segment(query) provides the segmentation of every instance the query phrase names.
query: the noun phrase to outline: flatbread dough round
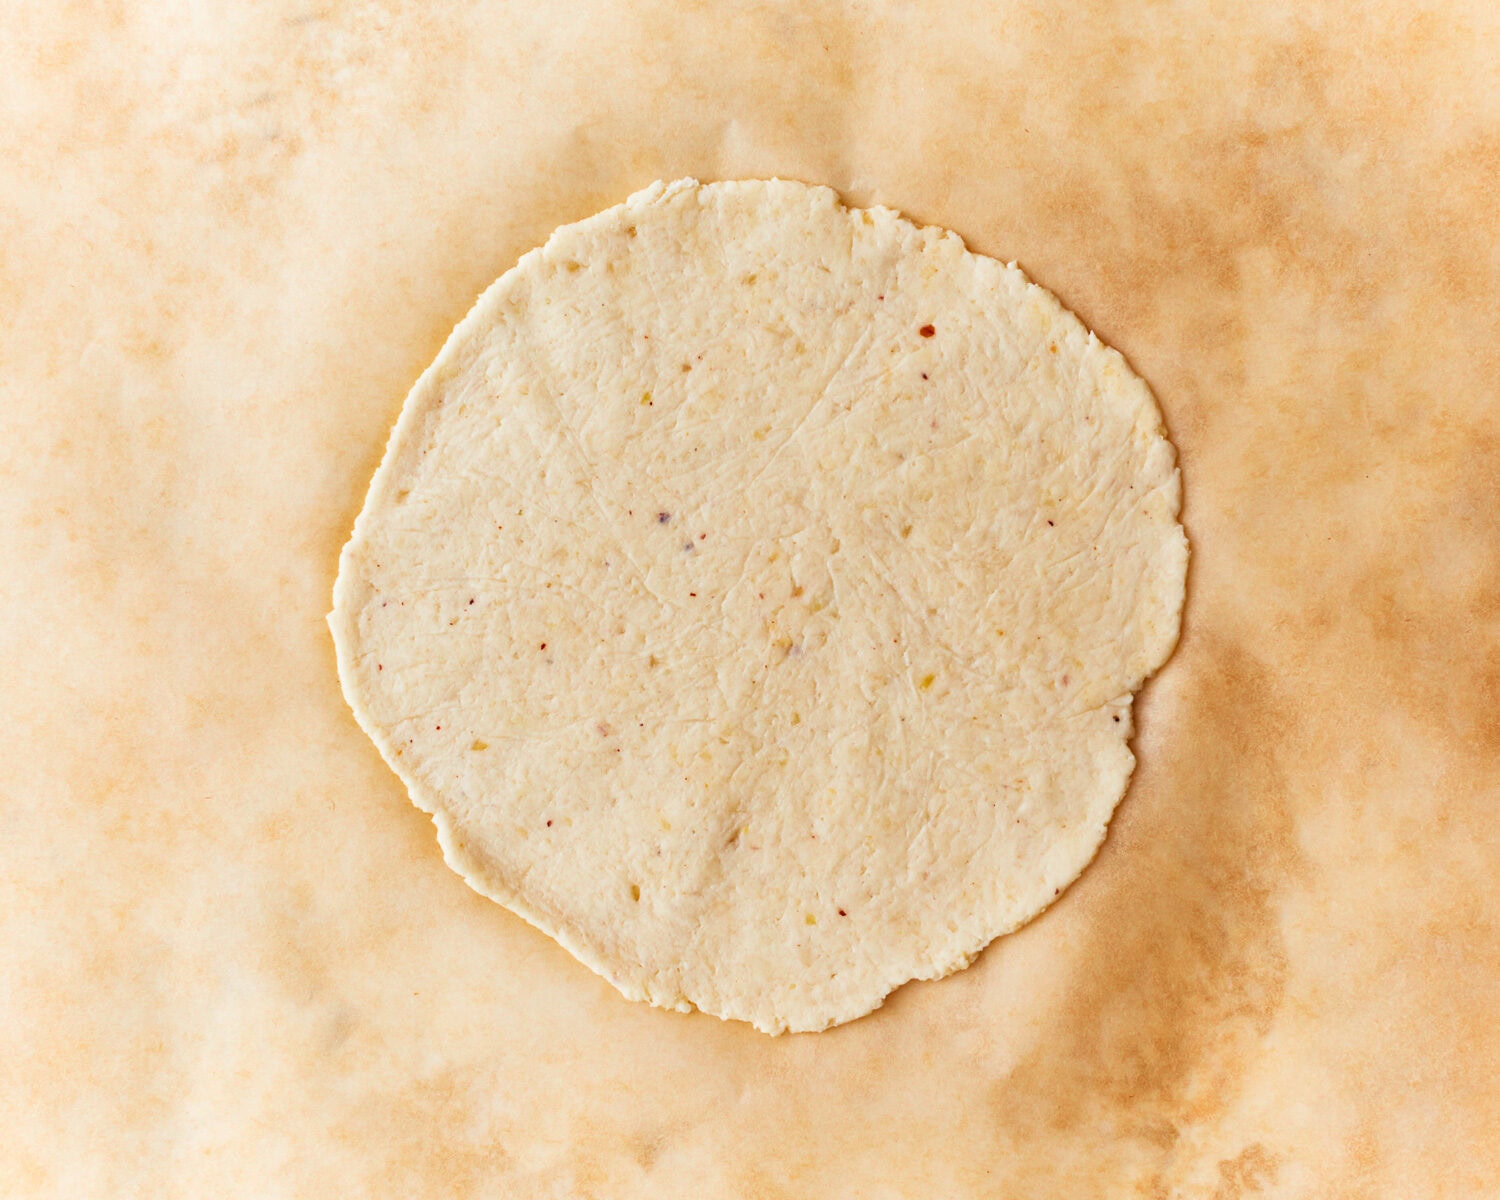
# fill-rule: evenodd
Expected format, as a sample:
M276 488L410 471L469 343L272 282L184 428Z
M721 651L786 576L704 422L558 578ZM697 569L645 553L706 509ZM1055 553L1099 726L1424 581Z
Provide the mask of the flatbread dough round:
M343 688L357 718L436 826L447 862L475 888L544 930L629 997L748 1021L766 1032L821 1029L868 1013L904 981L946 975L1046 907L1092 858L1131 773L1131 696L1177 640L1187 558L1174 453L1146 384L1020 269L968 252L955 234L915 226L887 209L845 209L831 190L782 181L700 184L657 184L593 218L561 228L484 293L409 395L340 565L331 618Z

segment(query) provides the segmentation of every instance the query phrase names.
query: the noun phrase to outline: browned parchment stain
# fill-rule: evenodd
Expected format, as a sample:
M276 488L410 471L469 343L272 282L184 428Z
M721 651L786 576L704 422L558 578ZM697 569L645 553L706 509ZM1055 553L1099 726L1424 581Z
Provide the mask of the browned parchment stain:
M12 119L0 123L0 509L5 845L0 1189L16 1195L874 1196L1465 1197L1496 1193L1500 990L1496 587L1500 252L1494 229L1500 39L1482 4L1040 6L597 4L436 10L394 1L340 10L295 4L176 20L139 5L28 10L0 48ZM547 233L659 177L799 177L960 230L977 249L1016 260L1129 357L1157 391L1183 458L1194 560L1187 638L1142 704L1139 772L1100 859L1052 912L951 980L900 990L881 1013L825 1036L779 1040L625 1004L553 946L463 890L341 706L321 622L336 554L404 392L480 289Z
M1221 1119L1282 1000L1287 969L1272 898L1296 863L1285 761L1296 709L1281 695L1273 671L1246 646L1191 631L1178 651L1188 681L1166 711L1153 714L1163 730L1150 738L1155 756L1121 811L1097 868L1110 871L1110 892L1100 903L1107 913L1080 957L1081 967L1031 1054L991 1088L993 1120L1009 1153L1002 1158L1016 1196L1049 1196L1108 1181L1116 1194L1167 1195L1173 1155L1183 1134Z

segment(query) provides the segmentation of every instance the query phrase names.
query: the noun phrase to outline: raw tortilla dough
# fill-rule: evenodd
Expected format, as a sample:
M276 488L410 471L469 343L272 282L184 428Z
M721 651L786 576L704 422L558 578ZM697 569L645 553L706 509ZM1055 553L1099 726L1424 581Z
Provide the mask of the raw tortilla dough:
M847 210L832 191L783 181L701 184L656 184L597 216L559 230L484 293L410 394L342 559L331 618L344 690L357 718L436 826L447 861L476 889L536 924L629 997L748 1021L766 1032L821 1029L868 1013L904 981L946 975L1046 907L1092 858L1131 773L1131 696L1176 643L1187 559L1175 458L1150 392L1123 361L1018 269L968 252L955 234L915 226L886 209Z

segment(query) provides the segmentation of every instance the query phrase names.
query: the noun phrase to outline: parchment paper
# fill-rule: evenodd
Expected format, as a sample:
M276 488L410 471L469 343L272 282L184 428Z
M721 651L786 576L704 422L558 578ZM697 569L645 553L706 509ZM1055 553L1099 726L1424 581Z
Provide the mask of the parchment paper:
M1500 9L1473 3L705 4L145 3L11 6L0 41L0 980L0 1194L21 1197L1467 1197L1500 1194L1500 575L1500 250ZM1098 861L1052 911L951 980L904 988L876 1015L828 1033L769 1039L744 1026L630 1005L550 941L466 888L341 701L324 621L337 559L404 393L483 287L550 231L663 176L713 179L781 174L952 228L1052 289L1153 384L1181 454L1194 555L1183 645L1142 698L1137 775Z

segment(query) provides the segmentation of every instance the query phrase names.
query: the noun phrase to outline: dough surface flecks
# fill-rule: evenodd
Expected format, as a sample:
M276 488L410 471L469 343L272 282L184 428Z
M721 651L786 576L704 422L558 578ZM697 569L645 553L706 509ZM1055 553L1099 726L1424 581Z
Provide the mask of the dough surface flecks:
M748 1021L766 1032L821 1029L866 1014L906 980L944 976L1049 905L1093 857L1131 773L1131 696L1176 644L1187 558L1175 457L1146 384L1020 269L968 252L958 237L880 210L845 209L831 190L778 181L701 185L689 180L649 187L615 208L559 230L484 293L408 398L341 563L331 618L344 690L361 724L437 826L447 861L475 888L533 922L631 998Z

